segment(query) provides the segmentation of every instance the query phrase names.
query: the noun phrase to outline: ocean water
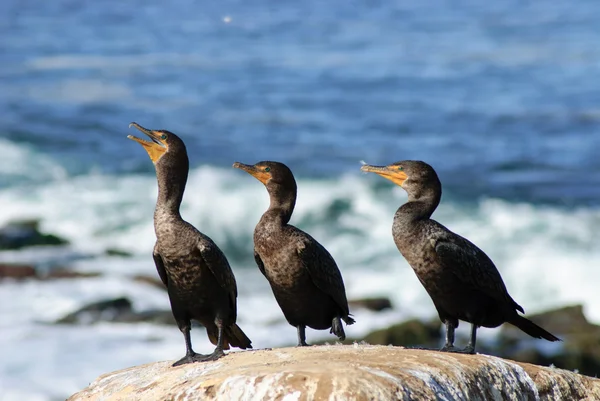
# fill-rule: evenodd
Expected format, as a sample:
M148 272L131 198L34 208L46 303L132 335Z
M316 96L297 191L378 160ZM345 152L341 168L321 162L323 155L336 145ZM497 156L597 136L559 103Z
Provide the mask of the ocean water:
M332 2L219 2L176 0L169 3L135 0L127 2L28 2L5 0L0 6L0 226L18 219L39 219L41 230L69 239L69 246L0 252L0 262L33 264L44 270L66 266L77 270L103 273L97 278L0 283L0 400L59 400L80 389L102 373L152 361L179 358L185 349L177 328L145 324L101 324L89 326L55 326L48 323L90 302L118 296L129 296L136 310L168 308L166 293L128 278L137 274L156 275L150 254L154 241L152 214L157 191L153 167L142 147L126 139L129 122L177 133L187 144L192 167L181 214L215 241L227 255L239 282L238 322L258 348L294 344L296 331L286 323L252 257L252 230L269 201L261 183L230 166L235 160L247 163L268 159L286 162L296 174L300 193L292 223L308 231L332 252L343 274L349 298L388 296L395 308L379 313L355 309L356 324L347 328L348 336L359 336L409 317L435 318L433 305L393 243L390 230L395 209L407 199L404 191L379 177L360 173L360 160L379 165L403 159L424 159L436 168L444 185L444 197L434 218L479 245L495 262L514 298L529 312L581 302L589 319L599 324L600 242L600 55L600 2L584 0L575 7L569 1L483 3L474 1ZM194 348L200 353L212 350L202 329L193 331ZM308 339L335 339L326 332L308 330ZM132 253L131 257L107 256L105 251L116 248ZM482 336L493 336L495 330L481 330Z

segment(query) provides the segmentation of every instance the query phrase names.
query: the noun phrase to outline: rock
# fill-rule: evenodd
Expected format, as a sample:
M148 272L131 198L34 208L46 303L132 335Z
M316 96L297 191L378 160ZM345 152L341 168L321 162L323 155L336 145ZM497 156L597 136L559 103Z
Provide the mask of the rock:
M16 264L0 264L0 280L8 278L19 280L22 280L28 278L33 278L37 277L37 272L33 266Z
M122 297L118 298L96 302L89 304L57 320L55 323L62 324L68 323L89 324L95 323L99 321L115 321L119 319L124 315L133 314L132 303L128 298Z
M128 323L147 322L159 324L172 325L176 324L171 311L163 310L148 310L139 312L134 310L131 302L128 298L122 297L113 299L100 301L89 304L55 321L54 324L92 324L103 321L119 323Z
M148 311L137 312L135 315L138 320L129 320L132 321L146 322L164 325L177 325L173 315L172 311L168 310L146 310ZM199 323L192 321L192 327L200 327Z
M600 376L600 326L592 324L586 319L581 304L552 310L535 315L527 315L531 320L562 338L563 342L552 343L532 338L510 324L505 324L496 330L499 335L492 341L479 338L477 345L478 352L529 363L541 365L554 365L564 369L573 370L586 375L595 377ZM443 345L440 320L434 319L428 323L417 320L411 320L372 332L362 339L347 339L341 343L348 344L354 341L363 341L370 344L393 345L412 347L416 346L434 349L438 349ZM458 347L466 345L468 338L458 334L456 343Z
M218 361L184 365L174 368L170 366L174 361L152 363L99 376L88 388L71 396L67 401L118 400L309 400L565 400L589 400L600 399L600 380L557 369L515 362L485 355L463 355L385 346L342 345L233 352Z
M62 279L85 278L99 277L101 274L97 272L80 272L64 268L59 268L57 269L52 269L47 273L42 275L40 274L37 275L37 278L44 280L47 279Z
M535 323L543 327L547 330L553 333L558 333L564 336L584 336L589 333L597 337L600 333L600 327L589 322L585 316L582 305L572 305L536 314L526 316ZM510 325L503 325L501 335L507 339L514 337L521 337L521 331Z
M64 268L52 269L45 273L40 273L34 266L17 264L0 264L0 280L9 278L17 280L32 279L44 280L53 279L80 278L96 277L100 275L100 273L92 272L78 272Z
M363 340L370 344L405 346L419 346L431 348L439 348L441 340L441 331L440 333L441 323L439 320L433 320L429 322L424 322L414 319L398 324L394 325L384 329L374 331L367 335Z
M123 250L115 248L110 248L106 250L105 253L108 256L116 256L127 257L131 257L132 255L130 252Z
M497 346L490 348L490 352L500 356L532 363L545 364L551 363L562 368L573 370L577 370L581 373L592 376L600 376L600 326L590 323L584 314L582 305L575 305L561 308L534 315L528 315L528 318L549 331L561 337L564 341L558 352L549 352L545 343L538 343L539 347L532 346L532 340L513 326L507 324L502 326Z
M352 300L348 302L349 306L351 310L355 308L363 308L369 310L378 312L387 309L391 309L392 305L390 299L385 297L376 297L374 298L367 298Z
M36 245L63 245L68 244L68 241L53 234L44 234L39 231L39 220L28 220L26 221L16 221L8 224L0 229L0 250L6 250L10 249L14 250Z

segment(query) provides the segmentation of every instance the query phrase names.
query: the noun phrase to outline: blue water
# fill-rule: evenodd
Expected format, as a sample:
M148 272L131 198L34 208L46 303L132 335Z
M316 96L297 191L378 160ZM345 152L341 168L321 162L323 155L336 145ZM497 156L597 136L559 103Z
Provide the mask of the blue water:
M360 174L360 160L381 165L404 159L423 159L435 167L444 185L444 198L435 218L477 243L495 260L513 296L529 311L570 303L583 303L595 321L600 257L600 28L600 3L596 1L483 2L471 1L324 2L190 1L68 1L36 2L5 0L0 4L0 225L18 218L38 218L43 230L59 234L72 241L67 249L0 252L0 262L19 262L50 266L68 263L73 268L106 273L99 281L0 283L1 345L12 350L0 363L0 382L10 389L3 399L59 399L82 387L100 373L138 363L178 357L181 346L178 330L149 327L53 328L38 325L93 300L126 294L137 307L168 307L163 293L121 282L120 276L137 273L154 275L149 254L153 244L152 211L156 193L153 165L141 147L126 138L131 120L150 128L174 131L187 143L192 169L183 207L184 217L212 237L229 256L240 284L240 321L258 346L275 346L264 325L281 315L252 260L252 229L268 202L261 184L230 167L234 161L250 163L266 159L283 161L293 169L299 181L299 200L293 222L311 232L332 252L343 272L350 297L384 295L394 299L396 310L384 316L358 311L349 335L359 335L411 315L434 317L433 307L391 241L390 228L394 210L406 199L403 191L378 177ZM163 342L150 353L134 333L161 330ZM72 344L91 339L87 365L73 359ZM106 257L104 250L115 247L135 254L133 258ZM293 341L294 330L282 323L283 343ZM196 333L199 352L208 346L202 334ZM37 349L38 367L26 363ZM261 319L251 318L257 309L264 311Z
M37 4L7 0L2 7L0 70L3 86L0 102L1 136L58 159L71 176L95 171L112 173L153 172L142 151L124 139L129 121L178 133L188 144L192 165L208 164L227 167L235 160L281 159L291 165L299 176L324 177L357 171L358 159L380 164L407 158L425 159L437 168L448 191L466 200L483 196L538 203L598 205L600 197L600 158L595 156L600 145L598 130L600 91L600 32L597 28L600 8L594 0L573 3L562 1L484 5L473 1L382 2L370 5L340 2L218 2L174 1L168 5L138 1L106 3L58 1ZM15 183L3 177L4 187Z

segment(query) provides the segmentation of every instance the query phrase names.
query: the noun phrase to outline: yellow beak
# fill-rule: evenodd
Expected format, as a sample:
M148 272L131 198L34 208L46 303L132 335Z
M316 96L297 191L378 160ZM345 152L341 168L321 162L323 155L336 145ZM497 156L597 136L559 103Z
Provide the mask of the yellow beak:
M400 186L405 182L408 177L404 171L400 170L398 165L381 166L363 165L361 168L362 171L375 173L391 181Z
M153 163L156 163L168 150L168 145L161 139L161 134L147 129L134 122L129 125L134 127L145 134L150 137L151 141L146 140L136 137L132 135L128 135L127 138L135 141L141 144L147 152Z
M247 172L248 173L253 176L264 184L266 185L267 181L271 178L271 174L260 169L253 165L249 165L237 162L236 161L233 165L234 168L237 168Z

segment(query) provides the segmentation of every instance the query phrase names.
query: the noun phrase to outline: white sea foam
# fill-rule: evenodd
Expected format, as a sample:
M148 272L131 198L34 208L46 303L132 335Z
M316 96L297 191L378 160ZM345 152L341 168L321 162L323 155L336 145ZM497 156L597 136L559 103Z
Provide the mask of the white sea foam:
M123 280L123 276L138 274L156 275L150 255L155 239L152 222L152 214L157 191L155 177L139 175L119 176L88 175L69 179L62 177L37 186L10 187L0 191L0 225L15 219L39 218L43 231L64 236L72 243L67 247L52 249L41 248L0 253L0 261L47 262L66 263L79 270L101 272L106 275L98 278L43 282L4 282L0 286L1 335L0 384L9 390L4 399L49 399L62 397L82 387L101 373L131 365L181 356L184 347L177 328L150 325L104 324L86 327L58 327L45 324L89 302L121 296L131 298L135 309L169 308L165 291ZM497 264L513 297L530 312L571 303L583 303L592 321L600 322L600 311L592 307L600 302L596 285L600 280L600 251L593 240L600 238L600 210L584 209L571 210L486 199L469 208L446 200L433 217L478 244ZM343 273L349 297L389 296L395 309L381 313L353 309L357 323L346 328L349 337L358 337L370 331L413 316L429 318L435 316L433 305L410 268L395 248L391 235L392 218L396 207L407 199L403 189L394 187L373 189L373 180L358 173L333 180L299 180L298 203L292 222L307 230L330 250ZM239 285L239 323L258 348L294 344L296 331L286 323L265 280L255 267L252 257L252 231L262 212L268 205L267 193L258 181L238 171L202 166L191 170L182 211L184 217L214 239L230 257ZM212 348L202 330L194 330L194 344L198 352L208 352ZM308 340L335 339L328 332L308 330ZM105 256L108 248L118 248L132 253L133 257ZM494 330L480 330L483 337L493 335Z
M600 271L594 268L600 261L600 250L595 246L594 239L600 238L600 211L592 209L565 210L553 207L511 203L487 198L471 209L444 201L434 217L450 228L470 239L487 252L496 263L515 299L531 311L568 303L580 302L591 306L598 300L594 286L600 277ZM1 253L0 260L33 262L55 253L57 258L69 251L93 256L74 263L77 268L121 274L153 272L148 256L154 243L152 215L156 194L155 177L136 175L121 177L93 175L52 181L32 188L11 187L0 192L0 225L19 218L40 218L42 230L66 237L72 244L65 250L31 250ZM399 308L420 311L413 303L422 300L420 288L411 270L395 248L391 235L391 222L396 207L405 200L405 193L399 188L375 192L367 178L358 175L343 177L335 181L299 180L299 196L292 222L308 231L331 251L344 273L350 296L390 295ZM183 216L210 236L229 254L235 254L233 265L236 270L255 268L252 258L252 234L254 226L268 204L268 195L259 182L237 171L204 166L192 169L182 209ZM103 256L108 248L117 248L133 253L135 258ZM600 313L589 307L587 312L593 320L600 321Z
M0 184L6 179L25 181L29 182L34 181L41 182L45 180L57 180L65 178L67 175L65 169L58 163L46 156L38 154L25 146L19 145L0 137L0 147L2 150L2 156L0 159Z

